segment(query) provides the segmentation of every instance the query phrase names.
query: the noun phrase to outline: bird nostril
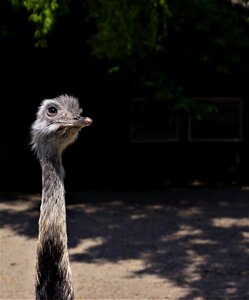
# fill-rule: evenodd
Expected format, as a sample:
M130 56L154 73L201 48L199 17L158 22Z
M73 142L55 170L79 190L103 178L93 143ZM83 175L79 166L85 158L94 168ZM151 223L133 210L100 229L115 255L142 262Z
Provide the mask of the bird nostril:
M79 120L81 117L82 116L78 116L73 118L75 120Z

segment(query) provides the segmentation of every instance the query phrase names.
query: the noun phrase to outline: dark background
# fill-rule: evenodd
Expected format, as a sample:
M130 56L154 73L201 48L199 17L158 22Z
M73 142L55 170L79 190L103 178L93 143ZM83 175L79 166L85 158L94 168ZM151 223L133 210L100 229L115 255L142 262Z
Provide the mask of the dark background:
M30 138L29 131L39 104L44 98L50 98L66 93L78 97L84 110L83 115L93 118L93 125L81 131L78 141L67 149L63 157L66 174L66 190L104 189L139 189L162 188L169 186L192 185L196 182L207 185L240 185L249 183L248 171L249 167L249 129L248 118L249 108L248 79L249 71L242 68L242 65L249 62L240 61L230 74L216 73L210 65L205 67L192 59L192 54L184 58L181 52L182 44L196 41L195 32L189 32L188 41L172 35L171 40L177 39L170 50L172 63L167 63L167 70L183 86L185 94L190 97L200 96L221 97L243 97L243 137L241 142L189 142L183 139L178 142L144 143L132 143L130 138L131 102L134 97L147 95L147 89L134 89L134 77L124 68L124 72L112 74L108 73L109 61L103 59L99 60L91 54L90 47L86 41L93 31L91 24L85 25L82 16L82 12L77 5L71 7L71 13L58 21L53 31L48 37L48 48L36 48L33 37L34 25L28 21L28 12L23 8L13 9L9 1L1 1L0 8L2 33L0 42L1 46L0 65L1 79L0 158L2 191L41 191L41 174L38 162L29 147ZM138 64L141 65L155 62L155 56L144 59L138 59ZM248 44L243 48L244 57L248 56ZM162 56L157 58L160 65L164 63ZM4 35L3 30L8 24L8 34Z

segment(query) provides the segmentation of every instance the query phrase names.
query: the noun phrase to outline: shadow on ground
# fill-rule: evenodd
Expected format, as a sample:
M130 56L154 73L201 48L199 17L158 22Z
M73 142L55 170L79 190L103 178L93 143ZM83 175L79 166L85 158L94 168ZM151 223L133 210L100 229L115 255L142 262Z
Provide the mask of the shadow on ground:
M238 188L220 189L201 189L182 189L173 191L140 193L116 193L98 192L78 193L71 196L71 201L67 211L69 247L74 248L86 240L90 239L96 242L70 256L71 260L84 263L116 262L134 259L143 260L145 266L142 270L134 272L131 276L155 275L171 282L180 287L188 288L189 292L184 299L194 299L200 297L204 299L249 299L249 190L243 190ZM1 227L8 226L17 234L24 235L31 238L37 238L37 223L39 211L39 197L16 195L9 198L3 195L1 201L8 204L8 209L2 209ZM16 210L10 206L16 206L16 201L20 204L30 202L25 209Z

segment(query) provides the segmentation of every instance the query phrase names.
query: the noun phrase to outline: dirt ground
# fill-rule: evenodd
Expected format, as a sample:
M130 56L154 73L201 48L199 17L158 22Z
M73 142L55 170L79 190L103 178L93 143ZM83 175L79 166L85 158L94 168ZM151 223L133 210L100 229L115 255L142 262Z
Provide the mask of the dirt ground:
M249 188L210 189L206 188L143 192L85 192L68 195L67 215L70 258L76 299L159 299L182 300L193 299L197 300L216 299L249 299ZM34 299L34 280L36 245L38 228L37 224L39 215L40 195L2 194L0 198L1 217L0 278L0 299Z

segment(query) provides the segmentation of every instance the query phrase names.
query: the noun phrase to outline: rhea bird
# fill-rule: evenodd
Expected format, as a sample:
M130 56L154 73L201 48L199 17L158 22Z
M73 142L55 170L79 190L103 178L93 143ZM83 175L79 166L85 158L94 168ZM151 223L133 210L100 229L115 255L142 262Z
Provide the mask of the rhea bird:
M31 128L31 142L32 148L36 153L42 169L42 192L39 223L39 232L37 250L35 289L37 300L70 300L74 299L74 293L72 283L72 277L69 262L67 239L65 198L64 181L64 169L62 163L62 154L66 147L75 141L79 132L83 127L91 125L93 119L81 116L82 110L79 105L78 99L72 96L66 95L62 95L52 99L43 100L37 112L36 119Z

